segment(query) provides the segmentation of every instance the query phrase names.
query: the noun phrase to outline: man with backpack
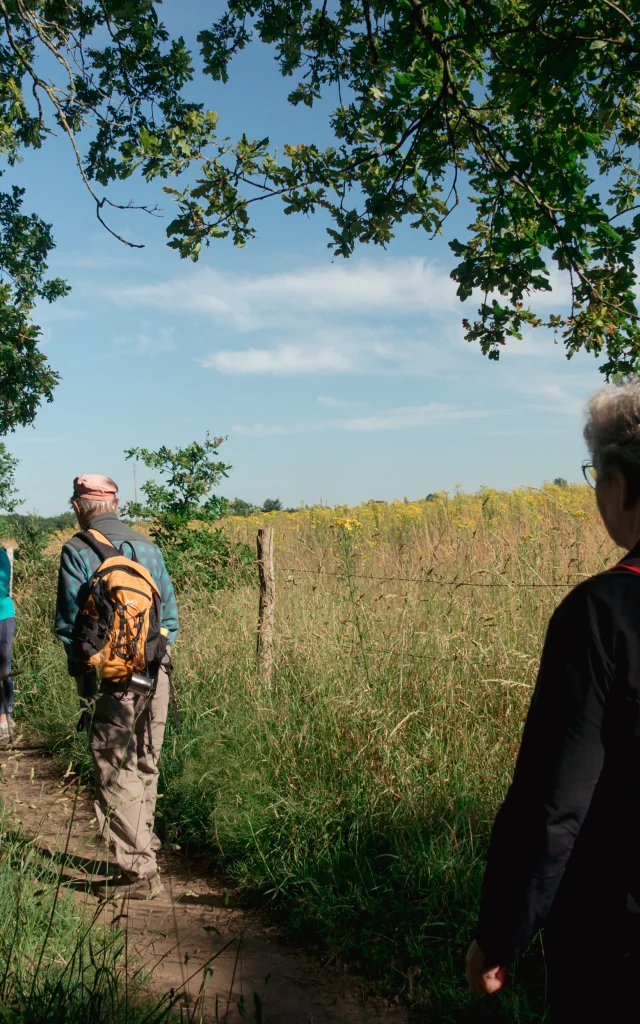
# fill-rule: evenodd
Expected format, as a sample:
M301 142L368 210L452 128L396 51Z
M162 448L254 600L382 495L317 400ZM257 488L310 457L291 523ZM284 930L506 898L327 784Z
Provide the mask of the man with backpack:
M97 819L121 875L94 889L99 898L151 899L163 891L155 858L161 844L154 831L159 759L171 694L170 651L178 632L178 615L174 590L159 549L147 537L125 525L118 517L117 485L107 476L92 473L75 478L72 502L81 530L63 546L59 572L55 632L66 648L70 675L74 675L85 710L83 717L89 728L89 743L95 770L95 807Z

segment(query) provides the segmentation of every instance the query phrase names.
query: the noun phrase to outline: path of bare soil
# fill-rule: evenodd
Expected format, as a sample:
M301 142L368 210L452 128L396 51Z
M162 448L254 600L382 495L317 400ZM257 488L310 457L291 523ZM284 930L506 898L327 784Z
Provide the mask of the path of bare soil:
M283 940L277 929L270 926L262 914L242 908L221 879L210 875L204 862L175 853L161 855L161 868L167 894L148 902L129 901L105 906L106 919L128 930L130 945L152 976L152 991L159 997L172 990L181 993L191 1020L236 1022L253 1019L254 993L262 999L265 1023L276 1024L406 1024L410 1018L405 1008L368 996L362 981L329 963L323 963ZM75 891L77 899L95 908L89 882L105 876L104 850L98 841L90 794L72 778L65 779L44 749L25 749L0 752L0 798L21 829L32 836L42 851L61 862L65 881ZM240 1014L244 998L244 1017Z

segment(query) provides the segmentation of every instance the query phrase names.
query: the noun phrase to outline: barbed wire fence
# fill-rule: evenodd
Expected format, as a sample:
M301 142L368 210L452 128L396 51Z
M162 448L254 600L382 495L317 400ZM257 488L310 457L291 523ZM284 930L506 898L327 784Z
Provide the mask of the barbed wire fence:
M428 576L420 577L410 577L395 575L387 576L344 571L340 572L321 569L309 569L298 567L285 567L280 569L276 567L276 571L290 575L297 574L312 574L329 577L361 579L384 582L402 582L454 588L462 587L483 588L543 589L568 588L576 584L572 581L562 582L536 582L504 581L439 580ZM588 578L581 574L577 574L577 580Z
M274 539L272 526L259 530L257 543L260 574L260 609L258 623L258 662L259 670L267 662L271 667L273 663L272 647L274 640L273 625L267 631L264 626L266 618L273 624L275 615L276 588L275 584L276 574L290 582L300 578L358 579L379 583L398 582L452 590L463 588L522 590L528 591L545 590L568 590L588 576L577 572L572 579L560 582L537 581L531 582L501 579L497 580L482 580L439 579L429 575L419 576L387 575L359 572L346 569L339 571L322 568L314 569L295 566L276 567L274 559ZM374 643L368 647L369 653L393 656L400 656L434 663L443 660L431 655L393 647L387 648ZM344 644L330 643L337 649L352 650L360 645L355 636L353 640ZM506 680L496 680L509 685L529 685ZM292 637L281 636L281 639L292 641Z

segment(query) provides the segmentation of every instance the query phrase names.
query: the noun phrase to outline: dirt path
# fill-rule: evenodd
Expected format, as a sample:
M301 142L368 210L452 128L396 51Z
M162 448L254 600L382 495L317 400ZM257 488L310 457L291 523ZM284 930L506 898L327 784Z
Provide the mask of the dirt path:
M196 1020L235 1022L253 1020L254 993L262 998L265 1022L272 1024L404 1024L410 1019L405 1009L366 996L362 981L287 944L262 916L234 904L234 894L227 891L220 880L209 876L203 863L174 854L159 859L167 893L153 901L106 905L104 912L108 919L127 929L132 947L152 976L152 989L159 997L170 991L179 992ZM91 800L85 789L77 797L74 779L61 780L59 771L44 750L27 749L0 753L0 797L18 825L34 838L41 849L63 863L66 883L76 891L76 898L94 907L96 901L89 889L89 880L103 877L106 867L96 833ZM239 1010L244 998L245 1016Z

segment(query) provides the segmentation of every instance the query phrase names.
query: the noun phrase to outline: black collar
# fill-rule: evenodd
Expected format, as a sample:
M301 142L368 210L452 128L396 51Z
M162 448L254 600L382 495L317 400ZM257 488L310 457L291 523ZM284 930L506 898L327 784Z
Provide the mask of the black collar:
M119 517L114 513L103 513L92 517L87 528L91 529L102 523L113 522L120 522Z

